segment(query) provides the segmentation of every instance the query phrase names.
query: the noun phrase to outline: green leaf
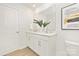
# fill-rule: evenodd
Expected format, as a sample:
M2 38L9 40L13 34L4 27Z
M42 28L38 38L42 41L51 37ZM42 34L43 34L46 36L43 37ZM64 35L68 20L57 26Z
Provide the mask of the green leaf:
M44 20L37 20L35 18L33 23L35 23L39 25L41 27L42 27L43 21Z
M43 25L43 27L45 27L49 24L51 23L49 22L44 22Z

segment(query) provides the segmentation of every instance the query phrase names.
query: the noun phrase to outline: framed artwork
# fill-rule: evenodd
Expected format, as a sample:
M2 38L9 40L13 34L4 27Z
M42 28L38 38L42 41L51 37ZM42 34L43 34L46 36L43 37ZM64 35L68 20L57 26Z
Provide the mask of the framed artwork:
M61 23L61 28L64 29L70 29L75 30L79 29L79 4L74 3L74 4L69 5L61 9L61 20L62 18Z

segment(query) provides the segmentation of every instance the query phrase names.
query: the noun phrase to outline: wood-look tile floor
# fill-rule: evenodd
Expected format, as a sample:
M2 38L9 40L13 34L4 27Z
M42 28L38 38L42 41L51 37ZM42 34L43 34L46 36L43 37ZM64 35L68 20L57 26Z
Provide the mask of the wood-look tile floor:
M39 56L29 48L25 48L23 49L17 50L3 56Z

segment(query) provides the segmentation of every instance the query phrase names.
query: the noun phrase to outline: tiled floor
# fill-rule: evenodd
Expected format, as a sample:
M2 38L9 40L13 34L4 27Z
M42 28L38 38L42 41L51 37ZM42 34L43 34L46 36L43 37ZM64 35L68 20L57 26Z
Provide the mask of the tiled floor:
M23 49L17 50L5 55L6 56L39 56L29 48L25 48Z

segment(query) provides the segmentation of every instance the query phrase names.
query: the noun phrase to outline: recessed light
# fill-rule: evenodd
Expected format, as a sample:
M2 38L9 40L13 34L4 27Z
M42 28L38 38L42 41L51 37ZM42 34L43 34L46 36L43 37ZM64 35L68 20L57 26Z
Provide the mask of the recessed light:
M34 3L33 5L34 9L36 6Z

